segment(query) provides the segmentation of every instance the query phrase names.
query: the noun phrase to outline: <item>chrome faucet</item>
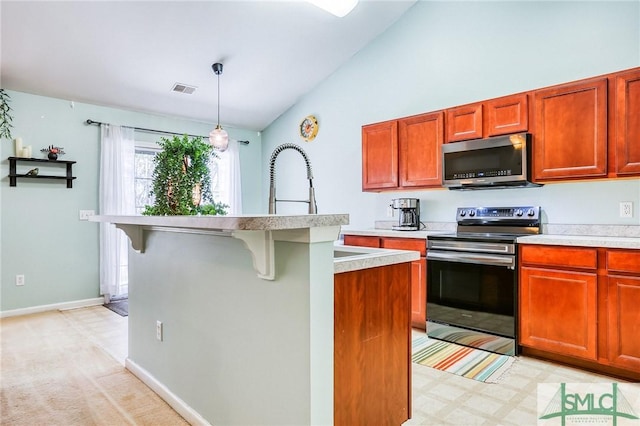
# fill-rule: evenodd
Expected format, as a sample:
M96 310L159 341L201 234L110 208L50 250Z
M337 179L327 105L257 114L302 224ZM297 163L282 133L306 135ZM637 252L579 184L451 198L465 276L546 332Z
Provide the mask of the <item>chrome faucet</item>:
M313 178L311 164L305 152L297 145L290 143L285 143L275 148L270 159L270 180L269 203L269 214L276 214L276 202L299 202L308 203L309 205L308 214L317 214L317 207L315 198L315 194L313 186ZM292 149L300 153L304 159L307 169L307 178L309 181L309 200L276 200L275 177L275 162L278 155L286 149Z

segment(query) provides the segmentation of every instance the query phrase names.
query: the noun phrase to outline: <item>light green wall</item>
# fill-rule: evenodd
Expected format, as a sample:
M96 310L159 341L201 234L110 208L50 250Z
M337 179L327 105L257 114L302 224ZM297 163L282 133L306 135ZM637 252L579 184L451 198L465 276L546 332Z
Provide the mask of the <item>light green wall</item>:
M136 314L129 317L129 342L128 361L137 364L208 421L216 425L332 425L333 402L333 241L313 243L274 241L275 277L274 281L259 279L253 267L253 255L242 241L231 237L174 232L145 231L145 252L141 254L131 251L129 307ZM163 322L163 342L156 340L155 321Z
M471 205L531 203L541 205L548 223L640 224L640 180L555 184L536 189L518 189L465 192L438 190L405 192L361 193L361 125L426 112L640 66L640 1L502 2L498 1L462 2L419 1L400 20L283 115L263 132L263 161L265 165L274 147L284 142L298 141L309 156L313 167L318 211L349 213L352 227L372 227L375 220L387 220L386 208L392 198L413 197L422 199L422 221L452 221L458 206ZM304 162L293 151L278 157L278 198L303 198L306 193ZM311 143L302 142L297 135L297 124L308 114L315 114L321 124L317 138ZM623 219L618 217L618 201L634 201L635 218ZM299 212L305 206L278 204L278 212ZM264 181L269 170L263 169Z
M158 116L128 111L9 91L14 115L12 135L22 137L24 145L32 145L33 157L45 158L39 150L51 144L64 147L66 154L61 159L75 160L73 189L67 189L63 181L43 180L19 180L16 187L9 186L7 157L14 155L13 142L2 140L0 151L2 160L0 191L1 207L1 272L0 311L10 310L93 298L99 296L98 237L98 224L78 220L79 209L98 211L98 196L100 127L84 125L86 119L115 124L201 135L207 135L214 124ZM260 212L263 191L260 176L262 156L260 135L256 132L227 128L231 138L251 141L248 146L240 145L243 189L243 205L246 213ZM24 274L26 285L19 287L14 284L16 274ZM161 136L136 132L136 138L156 140ZM39 167L44 173L46 165L33 164ZM20 168L19 173L29 169L28 165Z

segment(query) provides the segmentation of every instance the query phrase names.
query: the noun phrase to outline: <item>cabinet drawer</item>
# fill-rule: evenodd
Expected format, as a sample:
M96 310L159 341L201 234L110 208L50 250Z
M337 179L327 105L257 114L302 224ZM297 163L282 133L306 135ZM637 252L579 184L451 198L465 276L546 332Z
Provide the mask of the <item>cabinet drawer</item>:
M381 247L384 248L391 249L406 250L419 251L421 256L424 257L426 256L426 240L424 239L391 238L382 237L381 240Z
M357 246L380 248L380 238L372 236L366 236L344 235L344 245Z
M607 270L610 272L619 272L636 273L640 274L640 250L608 250L606 255L607 263Z
M529 264L564 267L574 268L597 269L597 250L594 248L538 245L520 245L520 251L521 257L520 259L522 264Z

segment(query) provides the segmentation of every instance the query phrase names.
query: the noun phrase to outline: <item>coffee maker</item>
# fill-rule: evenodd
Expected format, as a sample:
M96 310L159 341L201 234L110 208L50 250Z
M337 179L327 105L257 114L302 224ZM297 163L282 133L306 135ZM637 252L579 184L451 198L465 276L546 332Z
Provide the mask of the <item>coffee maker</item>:
M420 230L420 203L419 199L411 198L400 198L398 199L393 199L390 207L396 210L399 210L399 217L397 225L392 226L393 230L411 231Z

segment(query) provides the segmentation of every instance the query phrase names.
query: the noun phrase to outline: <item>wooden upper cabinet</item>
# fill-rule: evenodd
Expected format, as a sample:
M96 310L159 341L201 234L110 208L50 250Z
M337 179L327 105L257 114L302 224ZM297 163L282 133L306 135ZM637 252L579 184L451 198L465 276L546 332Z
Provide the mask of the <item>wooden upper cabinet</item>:
M487 101L484 108L484 127L486 130L486 136L489 137L526 131L528 130L528 119L529 115L528 108L528 95L525 93L521 94L508 96Z
M535 134L533 144L534 181L598 177L606 176L607 170L607 78L601 78L534 91L535 125Z
M475 139L479 139L483 137L483 103L479 103L448 109L446 111L446 141L451 142Z
M401 187L426 187L441 186L441 147L444 136L444 111L419 115L398 120L399 138L399 175Z
M395 120L385 122L362 126L362 184L363 190L376 190L388 188L396 188L398 184L398 122Z
M615 96L615 123L616 171L618 175L640 174L640 69L632 72L621 74L616 77Z
M520 132L529 130L528 93L522 93L453 108L446 110L446 142L452 142L484 138Z

